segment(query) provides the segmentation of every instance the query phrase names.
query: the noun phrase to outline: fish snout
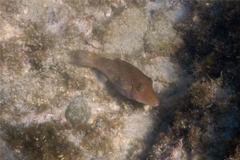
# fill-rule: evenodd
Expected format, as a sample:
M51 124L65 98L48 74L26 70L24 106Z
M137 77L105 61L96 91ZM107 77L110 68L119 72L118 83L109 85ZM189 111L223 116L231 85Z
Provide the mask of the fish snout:
M149 105L154 106L154 107L159 105L159 99L157 95L152 88L153 87L149 87L149 90L146 90L144 98L143 98L145 102L144 104L145 104Z
M155 107L159 105L160 101L159 103L159 99L155 94L153 97L149 98L149 103L148 104Z
M155 93L153 92L152 94L146 93L148 94L138 95L136 97L136 94L134 98L135 100L144 104L154 106L154 107L159 105L159 99Z

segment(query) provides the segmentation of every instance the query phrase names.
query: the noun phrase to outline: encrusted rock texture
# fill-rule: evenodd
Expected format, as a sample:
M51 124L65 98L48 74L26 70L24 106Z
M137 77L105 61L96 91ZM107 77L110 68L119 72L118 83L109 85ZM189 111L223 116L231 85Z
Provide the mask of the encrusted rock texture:
M234 160L240 159L240 106L239 102L240 90L240 1L207 0L89 0L0 0L0 150L0 160L32 159L51 160L133 160L144 159L155 160L164 159L175 160L204 159L219 160L223 159ZM127 61L137 67L153 80L153 87L160 100L160 104L155 107L147 106L126 98L116 91L111 83L106 80L103 75L94 69L81 67L70 62L69 57L70 51L86 50L111 59L120 58Z

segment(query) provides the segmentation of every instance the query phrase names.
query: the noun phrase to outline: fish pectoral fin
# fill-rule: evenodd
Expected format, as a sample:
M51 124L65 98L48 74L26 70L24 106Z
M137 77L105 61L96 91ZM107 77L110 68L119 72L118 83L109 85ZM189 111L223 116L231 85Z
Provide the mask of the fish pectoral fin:
M119 83L115 84L115 86L120 93L125 96L129 98L132 98L131 91L132 93L132 87L133 89L132 85L130 85L127 83Z
M128 84L123 84L122 87L122 89L126 90L127 92L131 92L133 88L133 86Z

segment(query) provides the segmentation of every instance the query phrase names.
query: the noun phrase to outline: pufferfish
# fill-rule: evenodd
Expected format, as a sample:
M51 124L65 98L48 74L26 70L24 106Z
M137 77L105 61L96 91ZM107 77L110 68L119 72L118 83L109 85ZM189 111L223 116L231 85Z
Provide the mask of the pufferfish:
M108 59L91 52L83 50L80 50L72 52L71 56L74 63L80 66L93 68L103 73L107 78L113 85L117 91L119 91L122 95L141 103L148 105L154 106L158 106L159 104L159 100L156 94L153 89L152 81L153 80L144 74L144 73L134 66L127 62L118 58L116 59Z

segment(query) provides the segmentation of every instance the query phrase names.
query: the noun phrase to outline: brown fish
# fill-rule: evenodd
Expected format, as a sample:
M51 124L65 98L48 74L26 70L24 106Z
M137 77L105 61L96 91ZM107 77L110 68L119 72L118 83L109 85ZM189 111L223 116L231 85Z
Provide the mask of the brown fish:
M147 105L156 106L159 104L159 100L153 89L152 84L152 80L148 77L142 72L140 70L129 63L120 59L108 59L87 51L79 50L81 51L75 51L73 56L74 64L78 64L78 65L87 67L94 68L103 73L113 84L116 89L123 95L129 98L137 101Z

